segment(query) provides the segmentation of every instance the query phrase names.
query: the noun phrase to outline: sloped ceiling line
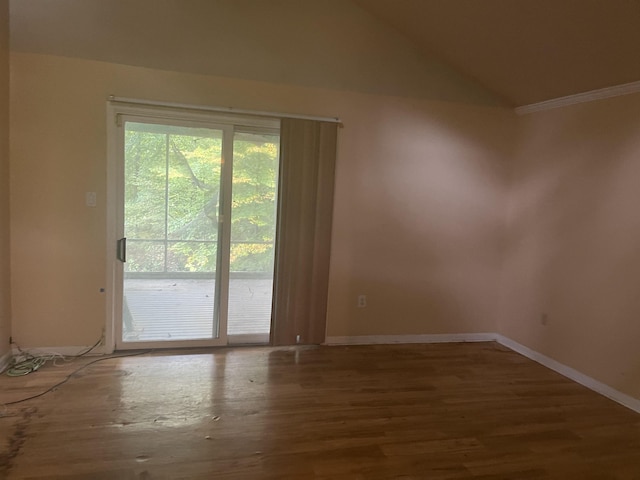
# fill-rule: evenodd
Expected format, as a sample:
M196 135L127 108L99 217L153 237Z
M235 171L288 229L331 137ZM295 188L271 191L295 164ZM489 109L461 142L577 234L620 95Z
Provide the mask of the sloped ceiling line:
M363 9L393 26L409 38L426 55L435 56L509 101L514 107L535 104L554 99L640 81L640 0L356 0L352 0Z
M529 106L556 99L640 81L640 0L252 0L199 0L158 2L154 0L105 1L101 0L10 0L11 51L57 55L202 74L330 88L351 89L365 92L471 102L487 105Z

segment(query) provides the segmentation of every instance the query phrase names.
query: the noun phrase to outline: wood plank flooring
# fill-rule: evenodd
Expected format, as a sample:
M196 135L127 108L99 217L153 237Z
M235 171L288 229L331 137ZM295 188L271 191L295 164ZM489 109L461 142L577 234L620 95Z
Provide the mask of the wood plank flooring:
M155 353L104 361L88 366L50 394L16 405L0 406L0 479L227 479L327 479L335 480L358 479L640 479L640 415L635 413L495 343L459 344L273 348L261 347ZM0 377L0 404L44 390L90 359L82 358L63 367L48 366L23 378Z

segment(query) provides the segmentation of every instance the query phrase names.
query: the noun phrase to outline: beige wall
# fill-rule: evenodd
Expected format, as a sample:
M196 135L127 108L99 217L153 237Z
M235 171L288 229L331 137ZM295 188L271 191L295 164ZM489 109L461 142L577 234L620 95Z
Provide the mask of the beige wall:
M88 345L98 337L105 320L105 296L98 291L105 285L106 187L106 99L109 94L168 101L333 116L338 115L345 121L339 139L328 327L328 335L407 334L494 331L503 223L506 160L510 154L510 126L514 115L506 109L259 82L171 72L53 56L16 53L12 55L12 209L14 337L25 345ZM84 207L85 191L98 192L98 208ZM362 293L369 296L369 307L356 309L356 295Z
M10 286L9 281L10 277L9 268L9 24L8 17L9 7L8 0L0 0L0 360L9 350L9 338L11 330Z
M499 327L500 333L629 395L640 398L640 293L640 161L640 95L636 94L537 113L522 117L519 121L518 153L514 167L509 206L509 228L504 295L504 309ZM547 314L545 326L542 321L542 314Z
M511 112L456 105L364 97L362 103L353 107L354 117L340 134L337 200L330 289L329 335L420 334L491 332L496 329L497 281L501 259L506 161L510 156ZM354 308L359 293L368 294L368 308Z

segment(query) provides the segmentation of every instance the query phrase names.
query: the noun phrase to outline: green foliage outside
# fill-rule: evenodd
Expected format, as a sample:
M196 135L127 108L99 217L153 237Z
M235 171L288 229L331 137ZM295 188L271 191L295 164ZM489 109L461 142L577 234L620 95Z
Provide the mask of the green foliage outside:
M126 123L125 135L125 235L127 239L127 271L142 273L181 272L212 272L216 270L222 160L222 132L217 130L136 123ZM231 272L259 272L270 273L273 269L273 249L275 232L276 192L278 161L278 136L272 134L236 133L233 144L233 174L230 267Z

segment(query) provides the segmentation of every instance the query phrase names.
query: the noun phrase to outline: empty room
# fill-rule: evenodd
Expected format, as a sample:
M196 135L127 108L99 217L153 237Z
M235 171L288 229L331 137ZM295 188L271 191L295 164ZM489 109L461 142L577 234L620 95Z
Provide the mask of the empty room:
M0 479L640 479L640 93L640 1L631 0L0 0Z

